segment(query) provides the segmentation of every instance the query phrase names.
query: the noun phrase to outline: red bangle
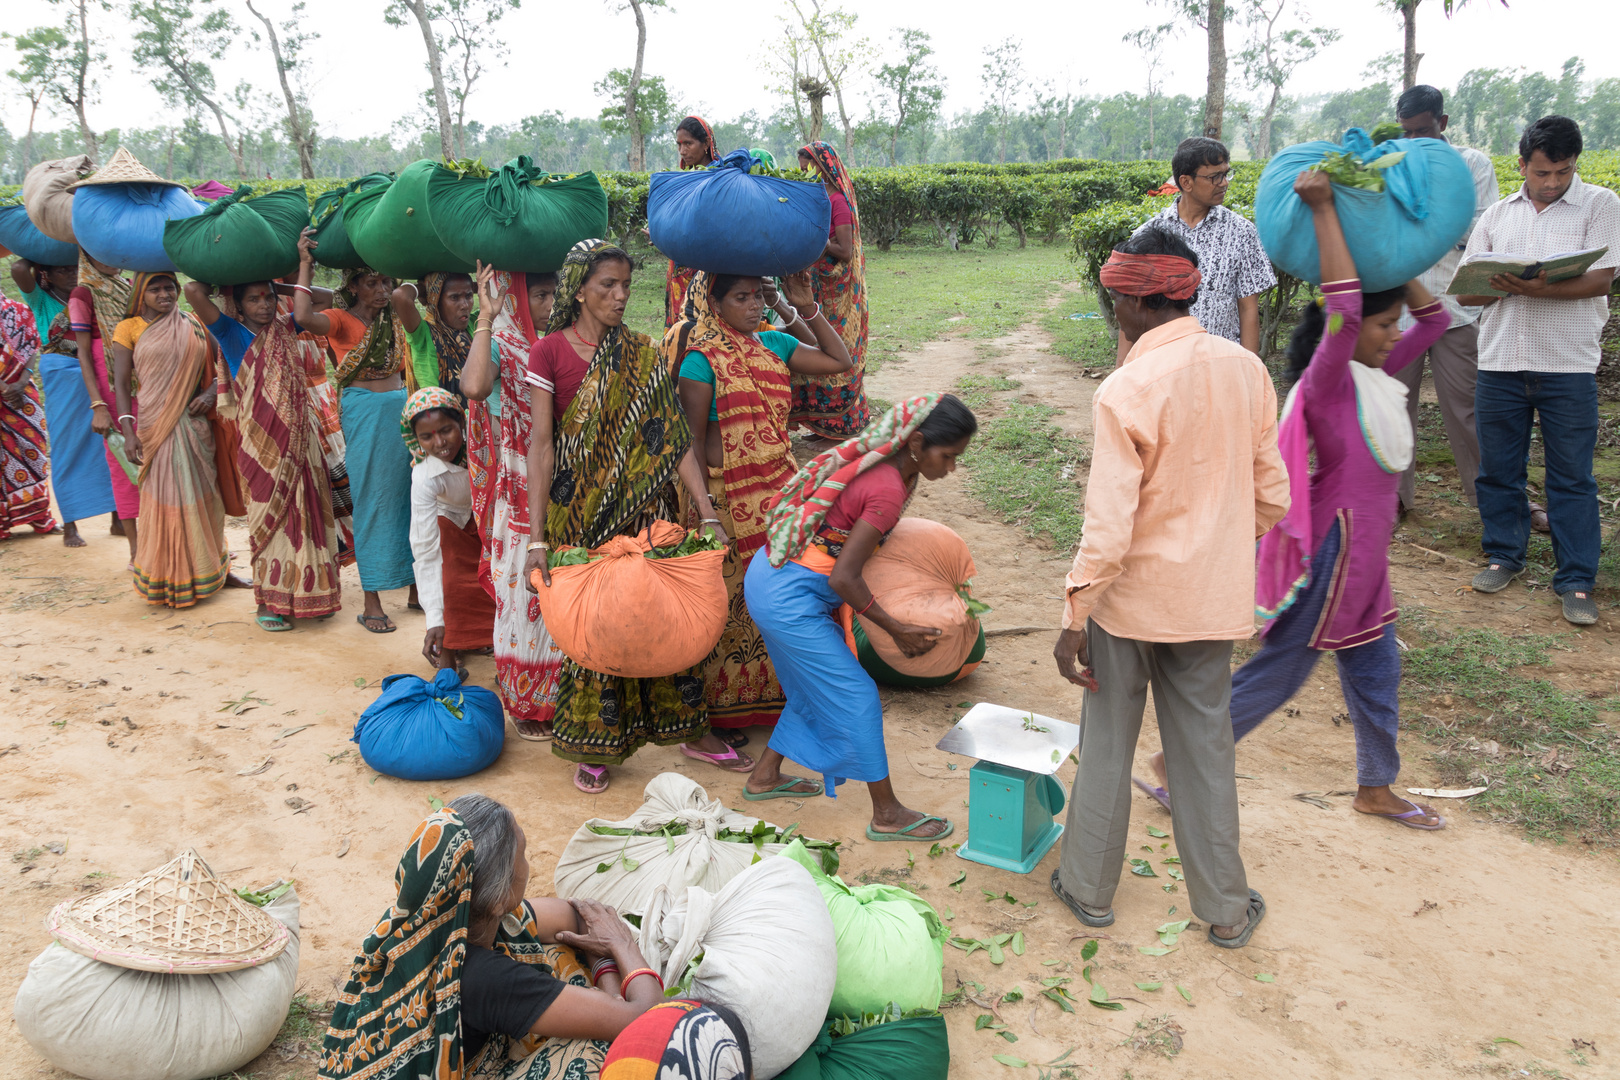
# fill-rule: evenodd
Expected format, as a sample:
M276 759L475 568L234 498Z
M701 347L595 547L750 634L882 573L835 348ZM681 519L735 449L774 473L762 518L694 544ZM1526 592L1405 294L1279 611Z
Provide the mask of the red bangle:
M665 987L664 981L653 968L642 968L632 972L621 979L621 997L628 1002L628 987L634 979L643 975L650 975L659 981L661 992Z
M855 613L858 616L864 615L876 602L875 593L869 601L868 605L859 611Z

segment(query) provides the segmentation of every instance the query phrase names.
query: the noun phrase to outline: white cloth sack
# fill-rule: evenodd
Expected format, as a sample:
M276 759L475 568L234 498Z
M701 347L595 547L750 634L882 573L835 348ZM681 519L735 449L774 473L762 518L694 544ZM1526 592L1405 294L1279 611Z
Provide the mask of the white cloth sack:
M645 788L645 803L633 816L621 821L591 820L582 825L561 854L554 872L555 896L594 898L624 913L641 914L660 885L677 893L690 885L716 892L748 868L757 856L778 855L786 845L767 842L757 848L751 843L717 839L721 829L749 833L760 820L728 810L719 800L710 800L702 787L682 774L670 772L656 775ZM673 822L684 824L689 831L675 837L603 835L592 831L591 826L654 832ZM596 868L607 863L608 870L598 873Z
M681 892L657 888L643 918L639 943L643 956L671 987L683 976L691 959L702 954L689 988L692 999L724 1004L736 1012L748 1032L757 1080L771 1080L801 1057L824 1027L838 969L835 930L821 893L805 868L788 859L770 858L748 868L716 894L693 886Z
M264 908L292 932L286 950L264 965L216 975L152 973L114 966L76 953L53 941L30 965L13 1010L17 1027L33 1049L57 1067L90 1080L196 1080L232 1073L269 1048L284 1022L296 988L299 948L299 899L293 889Z
M1349 365L1357 398L1358 416L1366 444L1382 470L1387 473L1402 473L1413 462L1415 437L1407 405L1408 387L1382 370L1351 361Z
M26 215L38 230L52 239L65 243L77 243L73 232L71 211L73 192L66 190L67 186L76 182L82 174L87 175L95 169L90 157L81 154L73 157L44 161L30 169L24 177L22 192Z

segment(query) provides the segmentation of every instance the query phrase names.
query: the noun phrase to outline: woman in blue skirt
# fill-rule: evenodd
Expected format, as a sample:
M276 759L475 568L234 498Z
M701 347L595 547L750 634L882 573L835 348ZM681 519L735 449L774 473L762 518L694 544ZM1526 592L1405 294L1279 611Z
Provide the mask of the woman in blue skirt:
M862 569L900 519L920 477L937 481L952 472L978 427L973 413L956 396L925 395L900 403L860 434L810 461L783 490L768 527L768 559L754 558L745 578L744 597L782 684L787 702L771 738L744 790L746 799L797 798L828 792L847 779L867 783L874 813L865 834L872 841L939 840L955 831L949 819L908 809L896 797L889 776L878 690L846 643L836 612L845 604L890 634L906 656L920 656L933 647L941 630L903 623L883 610L862 578ZM822 774L824 783L780 774L784 757Z

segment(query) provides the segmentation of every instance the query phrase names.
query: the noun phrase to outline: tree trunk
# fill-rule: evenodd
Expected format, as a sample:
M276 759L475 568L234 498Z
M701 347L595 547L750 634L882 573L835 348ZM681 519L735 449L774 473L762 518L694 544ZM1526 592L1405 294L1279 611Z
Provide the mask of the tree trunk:
M86 152L93 160L98 154L98 141L88 122L85 106L87 93L86 86L90 55L87 21L87 8L90 0L77 0L77 5L81 37L77 60L76 83L76 97L70 101L63 95L65 101L74 106Z
M1258 138L1257 156L1263 160L1270 158L1271 148L1272 126L1275 113L1280 102L1281 86L1274 84L1263 119Z
M636 21L637 31L637 43L635 61L626 89L625 100L625 117L630 136L629 169L633 172L646 171L646 137L639 120L638 107L639 88L642 79L646 38L646 23L640 0L628 0Z
M1221 138L1226 90L1227 58L1224 35L1226 15L1226 0L1208 0L1207 16L1208 26L1208 71L1203 135L1217 140Z
M25 175L32 165L32 155L35 121L40 97L32 97L28 128L25 139L25 149L22 171Z
M1417 68L1424 55L1416 51L1416 24L1415 15L1417 7L1421 0L1401 0L1401 10L1404 22L1404 46L1403 89L1410 89L1417 84Z
M810 110L808 142L821 140L824 115L824 100L830 91L829 87L823 82L808 75L800 79L799 88L808 101Z
M271 20L256 10L251 0L247 0L247 8L265 25L278 75L289 113L289 131L298 152L302 179L314 179L312 158L312 140L304 129L295 96L290 86L277 37Z
M441 156L449 154L453 146L453 133L448 98L442 71L441 54L426 7L426 0L402 0L416 18L421 29L428 55L430 71L438 116L441 141Z
M169 57L165 58L171 72L189 89L193 96L210 110L215 116L221 137L232 156L239 177L247 177L241 138L233 144L224 110L193 80L189 69Z

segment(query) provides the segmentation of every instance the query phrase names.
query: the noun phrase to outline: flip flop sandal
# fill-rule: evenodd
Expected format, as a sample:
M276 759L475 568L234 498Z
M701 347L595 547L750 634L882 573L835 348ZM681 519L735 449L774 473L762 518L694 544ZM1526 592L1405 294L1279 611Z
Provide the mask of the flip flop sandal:
M1211 926L1207 933L1208 940L1216 946L1227 949L1241 949L1249 943L1254 931L1265 916L1266 908L1264 899L1256 890L1249 889L1248 922L1243 932L1235 938L1223 938L1215 935Z
M517 734L521 739L538 742L550 742L553 738L553 733L549 722L513 719L513 725Z
M1437 831L1446 827L1446 820L1429 808L1422 807L1408 800L1401 800L1412 809L1401 813L1381 814L1374 813L1366 815L1391 819L1407 827L1427 831ZM1430 825L1413 819L1432 816L1438 820L1436 824Z
M575 786L581 791L590 795L597 795L606 791L610 783L610 779L607 773L607 766L594 766L581 763L577 767L574 779ZM600 786L588 787L581 780L581 776L588 776Z
M383 634L395 632L397 628L386 615L374 616L362 615L356 615L356 621L368 631L377 634ZM375 621L386 624L380 627L372 625Z
M1159 803L1166 812L1172 812L1170 798L1166 788L1153 786L1133 776L1131 781L1136 787Z
M424 611L424 609L419 603L409 602L408 600L406 605L407 609L420 612Z
M457 673L458 681L465 684L470 677L470 671L463 665L457 668Z
M285 632L294 629L291 621L278 614L255 615L256 624L264 631L274 633Z
M1054 868L1050 880L1050 887L1053 894L1065 904L1076 918L1089 927L1100 928L1112 925L1116 918L1111 908L1104 916L1092 915L1062 887L1060 880L1060 870Z
M749 744L749 737L740 729L712 729L713 734L728 746L734 749L739 749Z
M769 791L756 793L744 788L743 797L750 801L762 801L780 798L808 798L821 795L824 789L821 782L797 777L783 778L783 782ZM795 791L790 789L801 783L811 783L815 785L814 791Z
M1534 532L1545 534L1551 534L1550 523L1546 507L1539 503L1531 502L1529 505L1531 526Z
M728 771L746 773L751 772L755 764L749 756L740 754L735 748L728 747L727 753L719 754L696 750L683 743L681 749L682 753L691 758L709 763Z
M899 830L891 832L881 832L874 830L870 824L866 828L866 835L869 840L876 842L886 842L909 841L917 842L942 840L953 834L955 825L947 819L936 815L925 815L918 820ZM920 836L914 835L914 830L931 822L941 822L947 827L937 834Z

